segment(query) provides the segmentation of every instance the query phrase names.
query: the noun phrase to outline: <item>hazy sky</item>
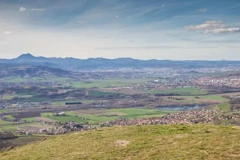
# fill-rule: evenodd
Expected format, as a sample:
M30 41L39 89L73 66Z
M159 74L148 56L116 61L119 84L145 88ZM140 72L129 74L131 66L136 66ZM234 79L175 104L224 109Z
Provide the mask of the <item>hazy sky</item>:
M24 53L31 53L36 56L57 57L75 57L79 58L100 57L112 58L121 57L129 57L141 59L163 59L186 60L190 59L223 60L240 60L240 0L0 0L0 58L12 58Z

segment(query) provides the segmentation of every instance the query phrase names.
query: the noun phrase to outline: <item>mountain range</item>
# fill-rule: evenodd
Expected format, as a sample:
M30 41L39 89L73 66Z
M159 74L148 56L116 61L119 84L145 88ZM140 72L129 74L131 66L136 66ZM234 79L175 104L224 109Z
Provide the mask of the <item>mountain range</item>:
M43 66L55 68L59 68L65 70L75 70L75 71L79 70L100 69L109 69L132 68L160 68L164 67L173 68L177 67L180 68L212 68L221 67L240 66L240 61L184 61L159 60L154 59L150 60L141 60L129 58L118 58L114 59L98 58L81 59L71 58L56 58L36 57L29 53L23 54L16 58L10 59L0 59L0 66L21 66L25 65L36 66Z

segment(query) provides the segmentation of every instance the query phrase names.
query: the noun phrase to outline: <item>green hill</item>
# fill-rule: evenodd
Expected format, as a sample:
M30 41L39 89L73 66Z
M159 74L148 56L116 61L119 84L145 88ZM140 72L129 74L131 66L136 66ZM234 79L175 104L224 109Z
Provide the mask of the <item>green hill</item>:
M64 159L68 160L83 159L137 159L135 160L144 159L164 159L168 160L173 159L207 159L211 160L216 159L240 159L240 128L235 127L200 125L160 125L158 126L137 126L121 127L103 128L96 130L82 132L78 132L54 137L43 141L16 148L12 150L0 153L0 159L3 160L9 159L10 160L16 159L31 160L57 160Z

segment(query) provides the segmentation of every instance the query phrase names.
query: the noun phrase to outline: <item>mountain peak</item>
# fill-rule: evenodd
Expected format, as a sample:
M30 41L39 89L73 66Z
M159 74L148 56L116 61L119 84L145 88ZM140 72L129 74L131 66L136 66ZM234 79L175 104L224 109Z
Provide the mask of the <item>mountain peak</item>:
M17 59L25 60L29 60L35 58L32 54L28 53L20 55Z

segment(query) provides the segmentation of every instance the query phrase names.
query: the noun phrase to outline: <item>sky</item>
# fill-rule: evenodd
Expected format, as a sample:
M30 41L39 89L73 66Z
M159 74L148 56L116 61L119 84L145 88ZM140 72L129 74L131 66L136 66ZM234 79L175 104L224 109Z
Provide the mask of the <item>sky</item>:
M129 57L139 59L158 59L181 60L240 60L240 0L0 0L0 58L13 58L25 53L30 53L36 56L55 57L72 57L84 59L92 57L116 58L121 57Z

